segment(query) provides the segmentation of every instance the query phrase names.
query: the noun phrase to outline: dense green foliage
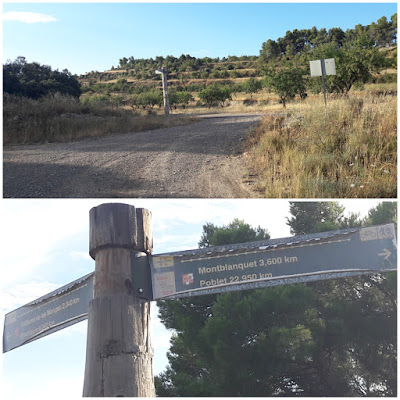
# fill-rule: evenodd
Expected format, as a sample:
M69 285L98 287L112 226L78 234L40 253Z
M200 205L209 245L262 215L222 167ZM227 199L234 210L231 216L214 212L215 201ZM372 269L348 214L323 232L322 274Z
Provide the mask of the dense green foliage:
M166 57L158 56L154 59L135 59L134 57L124 58L120 59L118 68L137 71L146 71L158 68L161 65L165 65L170 73L200 71L209 69L213 69L216 64L228 63L226 64L241 62L241 67L245 67L251 64L252 61L256 61L257 57L255 56L243 56L239 57L235 56L230 56L221 58L209 58L211 57L198 58L188 55L182 54L179 58L169 55ZM233 64L231 69L234 69Z
M226 226L220 227L216 226L212 223L208 223L203 226L203 233L199 242L199 247L204 248L226 244L243 243L250 241L256 241L270 238L269 233L264 229L260 227L254 228L240 219L234 219L231 223Z
M331 44L318 47L312 54L314 59L327 58L334 58L336 65L336 75L330 76L326 76L325 81L328 92L342 93L347 94L356 82L365 83L369 81L374 73L385 67L386 60L384 54L377 48L372 46L372 42L360 40L352 43L347 43L340 48ZM320 85L319 80L311 79L311 85L316 83Z
M214 105L219 105L219 104L223 106L226 100L231 99L231 92L228 86L222 86L218 84L211 84L211 85L200 91L198 95L201 101L205 103L209 108Z
M278 70L274 68L267 68L264 70L265 76L264 80L265 86L272 90L280 99L280 101L285 108L287 101L294 99L296 95L299 95L302 99L306 97L306 82L303 76L303 71L304 70L290 66L289 66Z
M304 284L289 285L270 288L159 302L160 316L166 327L175 330L168 355L169 365L165 372L156 377L157 395L163 396L397 396L397 350L396 329L397 315L396 292L396 274L392 273ZM292 217L288 220L292 233L297 234L327 230L363 224L374 224L396 220L396 203L384 203L371 210L367 218L361 221L357 215L343 216L343 208L333 202L290 203ZM208 246L237 241L237 231L248 232L250 241L259 235L268 236L267 232L252 229L241 221L235 221L229 226L220 228L210 223L206 225L199 245Z
M381 18L376 22L366 26L359 24L353 29L349 29L345 32L340 28L331 28L328 31L324 28L318 30L316 27L309 29L287 31L285 36L276 40L269 39L263 43L260 52L261 61L265 62L282 57L290 57L310 52L322 45L330 44L339 48L343 46L347 43L351 43L363 37L367 38L374 47L383 47L392 45L396 43L397 33L397 13L392 16L389 22L385 16Z
M349 227L361 226L363 222L358 219L358 215L351 214L349 217L345 217L344 214L345 208L336 202L306 202L298 203L294 202L290 204L290 212L292 216L287 221L293 235L300 235L310 233L314 233L342 229ZM388 215L385 221L392 221L394 215ZM378 224L383 222L376 222L374 221L370 224ZM391 209L393 209L392 203L386 203L391 205Z
M10 61L3 65L3 92L12 95L17 95L36 99L57 93L72 96L78 99L81 94L80 84L76 77L66 70L60 72L57 70L53 71L50 66L42 65L36 62L28 63L24 57L18 57L14 62Z
M243 87L246 93L250 93L252 99L252 95L256 93L260 90L262 89L262 82L253 78L250 78L244 83Z

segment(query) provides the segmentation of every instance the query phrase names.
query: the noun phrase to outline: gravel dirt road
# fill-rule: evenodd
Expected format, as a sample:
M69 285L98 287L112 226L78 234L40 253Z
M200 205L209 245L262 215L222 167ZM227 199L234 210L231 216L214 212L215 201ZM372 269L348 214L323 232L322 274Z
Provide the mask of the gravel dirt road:
M53 143L34 145L6 146L3 151L3 197L8 198L139 198L163 197L190 198L237 198L258 197L246 175L246 171L241 153L241 146L247 130L261 119L262 115L236 114L203 115L200 121L184 126L127 134L120 134L69 143Z

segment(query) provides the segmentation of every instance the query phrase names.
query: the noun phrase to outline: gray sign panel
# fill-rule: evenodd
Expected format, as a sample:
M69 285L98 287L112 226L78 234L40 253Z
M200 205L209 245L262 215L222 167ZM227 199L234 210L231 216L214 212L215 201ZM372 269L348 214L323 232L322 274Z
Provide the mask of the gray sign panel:
M336 75L335 61L334 57L329 59L317 60L311 61L309 62L310 66L310 71L312 78L313 76L332 75Z
M345 230L244 244L216 247L194 251L164 254L153 256L151 262L154 299L173 298L277 285L356 275L378 271L388 271L397 269L397 249L394 225L390 224L359 229L349 229Z
M27 343L57 331L87 318L89 302L93 299L93 272L65 286L42 297L5 315L3 339L3 353Z

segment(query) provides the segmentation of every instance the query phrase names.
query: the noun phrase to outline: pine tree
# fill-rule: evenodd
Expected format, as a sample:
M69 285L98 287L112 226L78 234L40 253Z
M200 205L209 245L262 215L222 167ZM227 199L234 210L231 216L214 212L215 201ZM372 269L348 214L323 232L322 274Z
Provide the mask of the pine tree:
M159 302L160 316L166 327L176 331L168 356L169 362L167 370L156 378L157 393L161 396L309 396L396 396L396 273L384 276L379 274L354 278L283 286L177 300ZM363 222L355 215L345 218L343 207L333 202L291 202L292 217L287 220L293 233L307 233L365 224L391 222L396 216L394 203L385 203L372 210ZM230 226L218 227L209 223L204 226L200 244L205 247L229 243L246 224L235 220ZM257 230L251 229L250 241L257 235ZM216 234L222 230L224 234Z

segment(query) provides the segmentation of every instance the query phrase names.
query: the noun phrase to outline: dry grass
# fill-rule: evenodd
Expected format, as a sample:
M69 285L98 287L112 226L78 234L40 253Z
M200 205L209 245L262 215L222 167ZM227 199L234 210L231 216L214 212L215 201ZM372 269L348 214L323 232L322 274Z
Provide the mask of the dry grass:
M261 189L266 197L287 198L397 198L397 98L393 96L379 96L373 93L365 92L352 95L351 99L329 99L326 111L320 99L309 99L303 102L292 103L284 113L269 113L249 137L247 145L247 154L251 169L261 178Z
M181 118L167 117L163 115L141 115L128 110L104 108L105 107L85 106L70 98L55 95L55 97L36 100L14 97L5 97L3 104L3 141L4 145L11 144L50 142L67 142L86 138L103 136L109 134L135 132L187 124L193 121L193 118Z

